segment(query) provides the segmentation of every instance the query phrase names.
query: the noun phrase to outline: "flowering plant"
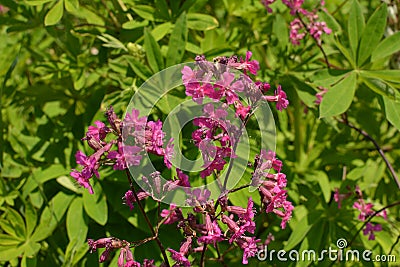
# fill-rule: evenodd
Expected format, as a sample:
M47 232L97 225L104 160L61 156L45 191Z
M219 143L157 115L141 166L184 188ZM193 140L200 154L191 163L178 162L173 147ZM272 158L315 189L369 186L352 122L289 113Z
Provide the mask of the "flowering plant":
M281 111L289 105L285 92L279 87L269 96L271 84L252 81L260 66L256 60L250 60L252 53L248 51L244 60L236 56L215 58L213 62L207 61L204 56L197 56L195 67L184 66L181 70L186 95L191 97L194 102L202 106L202 116L194 117L193 124L198 128L192 132L192 141L201 152L204 164L199 176L203 179L212 176L218 183L217 194L212 194L208 187L192 187L189 176L176 167L176 176L166 181L161 175L162 170L153 172L134 183L132 174L141 164L143 154L151 154L162 159L163 168L172 169L174 153L174 138L166 142L161 120L153 121L146 117L141 117L138 109L129 110L123 120L119 119L112 108L107 109L106 115L109 126L99 121L95 122L96 126L90 126L84 139L95 152L87 157L81 150L76 153L76 162L83 167L81 171L73 170L71 174L78 184L88 189L89 193L94 194L90 180L94 176L100 179L98 170L102 165L112 166L116 170L125 171L129 188L123 198L127 206L132 210L136 204L145 218L153 235L144 240L125 241L115 237L106 237L95 240L89 239L88 243L92 252L100 248L106 248L100 257L100 262L106 261L112 250L120 249L118 265L127 267L141 265L133 257L131 249L150 240L156 240L163 256L163 265L170 266L166 251L170 252L175 265L189 266L197 260L203 266L208 247L212 246L219 252L217 260L223 262L225 252L220 250L220 243L224 242L243 250L242 264L248 264L248 257L254 257L265 242L271 242L271 237L263 241L255 235L256 228L255 219L259 212L273 213L282 218L281 228L284 229L292 214L293 206L287 199L286 187L287 183L286 176L282 172L282 162L276 158L275 152L262 149L249 164L253 170L250 179L243 185L238 187L232 186L231 180L233 161L238 156L236 151L246 125L263 101L276 102L276 108ZM184 205L192 206L192 211L184 214L181 208L171 198L169 209L160 210L158 222L153 226L147 217L141 202L149 197L158 202L159 207L171 193L177 193L180 188L186 195ZM165 249L158 235L164 224L175 224L182 232L184 238L178 251L172 248ZM260 205L255 205L250 196L245 207L233 205L229 199L231 194L250 187L258 188ZM234 117L242 123L238 126L228 119L229 108L234 109ZM153 266L154 259L144 261L144 266ZM195 253L202 255L196 258Z

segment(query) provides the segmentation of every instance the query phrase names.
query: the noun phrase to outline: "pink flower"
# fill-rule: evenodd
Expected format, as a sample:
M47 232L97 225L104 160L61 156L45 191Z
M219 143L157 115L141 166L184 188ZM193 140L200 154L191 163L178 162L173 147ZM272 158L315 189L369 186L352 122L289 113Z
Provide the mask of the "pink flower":
M255 237L243 237L239 239L236 242L240 247L243 251L243 252L242 264L248 264L248 259L249 257L253 257L257 254L258 250L257 243L261 241L260 239L255 239Z
M169 170L172 166L171 159L173 158L174 154L174 144L172 143L174 139L172 138L171 138L168 143L165 149L164 150L164 163L165 165Z
M131 211L134 208L133 203L137 201L136 200L134 196L132 191L130 190L128 190L125 194L123 198L124 201L126 205L128 205ZM150 194L146 192L142 191L138 191L140 192L137 192L137 196L139 200L139 201L144 199L151 195Z
M164 224L172 224L180 220L184 220L183 219L182 213L181 213L179 208L177 209L175 204L170 204L169 210L165 209L163 209L160 215L164 218L168 218L164 221Z
M373 204L371 203L366 204L363 199L360 199L354 203L353 208L355 208L359 210L360 211L360 215L358 217L359 220L363 221L368 217L370 216L375 212L372 210Z
M272 10L269 6L275 2L277 0L261 0L261 2L265 7L266 8L268 13L272 13Z
M368 222L363 230L363 234L366 235L370 234L368 240L375 240L375 237L374 232L383 230L382 229L382 226L379 224L373 225L372 223Z
M203 243L209 244L213 243L216 247L216 243L221 241L224 240L221 230L216 221L212 221L210 215L206 213L206 221L205 225L207 233L207 235L202 236L198 238L198 242Z
M190 267L191 266L190 262L185 256L188 252L191 246L192 240L192 238L188 236L181 246L179 252L169 248L167 250L171 253L171 257L176 261L175 265L178 266Z
M155 154L160 156L165 154L164 153L163 146L163 141L165 134L162 130L162 123L159 119L157 122L151 121L148 122L146 127L145 138L145 146L147 151Z
M268 101L271 102L277 102L276 106L279 111L281 111L287 107L289 103L289 102L287 99L286 93L282 90L280 84L275 92L274 96L264 96L263 99Z
M236 76L232 73L226 72L224 72L221 77L221 80L217 81L215 84L215 86L221 89L219 97L215 99L219 99L224 96L225 96L228 104L231 104L238 100L239 100L238 95L235 93L243 91L244 87L242 81L236 81L232 84Z
M317 105L320 105L321 101L322 103L322 99L324 95L325 94L326 94L328 90L326 88L322 87L318 87L318 88L320 91L315 95L317 99L316 99L314 103Z
M123 146L122 143L118 143L118 151L111 151L108 153L107 158L116 160L115 161L115 163L113 167L114 170L123 170L129 167L130 166L136 166L140 165L140 162L142 158L142 156L137 154L142 150L140 147L136 146Z

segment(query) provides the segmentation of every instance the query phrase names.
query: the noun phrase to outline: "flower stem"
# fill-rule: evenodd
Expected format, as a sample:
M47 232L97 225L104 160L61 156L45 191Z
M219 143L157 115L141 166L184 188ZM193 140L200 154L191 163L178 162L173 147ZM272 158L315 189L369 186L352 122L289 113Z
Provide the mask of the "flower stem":
M125 171L129 182L130 188L133 194L137 204L148 226L152 233L154 238L158 245L161 251L166 266L170 267L169 261L164 248L159 238L158 239L158 234L154 229L148 217L147 216L145 211L138 197L134 188L132 176L127 168Z

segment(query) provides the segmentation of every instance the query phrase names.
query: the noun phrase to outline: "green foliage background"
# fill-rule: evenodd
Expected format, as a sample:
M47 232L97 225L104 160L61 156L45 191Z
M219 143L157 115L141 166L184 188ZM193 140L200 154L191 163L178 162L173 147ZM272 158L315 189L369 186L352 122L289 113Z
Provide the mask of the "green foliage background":
M398 205L388 209L388 220L373 218L383 226L383 231L376 234L376 241L370 241L358 231L363 224L356 219L358 214L349 199L340 210L333 200L333 191L336 187L345 192L347 187L360 186L366 200L375 203L375 210L399 200L399 188L372 142L340 121L343 113L351 124L365 131L378 143L397 174L400 168L400 104L399 100L400 76L399 65L400 35L397 25L391 21L387 6L376 1L327 1L326 12L318 12L334 33L323 37L322 45L330 64L329 68L315 42L310 37L298 47L290 44L288 27L292 18L285 6L279 1L273 5L274 12L269 15L259 1L245 0L194 1L78 0L27 0L23 1L1 0L7 11L0 14L1 139L0 154L1 173L0 188L0 264L7 266L98 266L98 256L89 254L86 239L108 236L138 240L150 236L139 213L122 205L121 197L128 188L124 175L109 170L101 173L102 181L95 183L95 196L75 186L68 174L76 166L74 152L79 149L90 152L80 141L88 127L96 120L104 119L103 112L111 104L121 116L133 93L150 76L168 66L194 60L195 54L204 54L209 60L216 56L236 54L244 56L247 50L251 50L261 66L260 80L282 85L290 102L287 112L274 112L278 129L277 155L284 162L289 184L289 195L295 207L294 216L285 231L279 229L279 220L269 216L260 216L257 221L260 237L265 238L271 232L276 236L269 249L313 249L317 251L336 246L336 239L345 238L353 249L371 249L375 254L395 254L400 262L400 226ZM151 258L161 261L157 246L150 242L134 251L136 259ZM160 234L167 247L178 247L181 238L167 233L178 233L173 226L166 226ZM172 103L179 103L184 96L173 95L160 104L155 116L165 117ZM241 265L241 251L230 251L228 266ZM318 85L329 89L320 106L314 104ZM234 203L247 203L245 193L238 192L230 199ZM292 266L323 265L330 266L330 262L291 262ZM155 203L148 202L145 207L152 219L156 220ZM272 264L255 260L250 261L251 266ZM107 265L116 266L117 256ZM316 4L306 0L306 6L312 7ZM366 266L373 266L372 262L362 262ZM289 264L274 261L277 266ZM220 265L208 261L207 265ZM395 33L388 36L388 29Z

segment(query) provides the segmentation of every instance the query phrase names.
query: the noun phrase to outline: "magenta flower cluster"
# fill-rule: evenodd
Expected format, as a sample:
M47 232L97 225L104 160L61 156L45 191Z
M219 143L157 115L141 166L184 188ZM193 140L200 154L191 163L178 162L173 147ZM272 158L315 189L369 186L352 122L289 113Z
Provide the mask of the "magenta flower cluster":
M169 248L163 251L162 245L158 245L164 254L167 250L175 262L173 266L191 266L196 260L204 261L205 251L212 245L217 251L221 242L243 251L242 264L248 264L248 258L255 256L260 248L274 239L270 234L264 242L257 236L255 218L262 212L274 214L281 218L281 229L285 228L292 215L293 207L287 196L286 188L287 184L286 175L282 172L282 163L273 151L262 150L249 164L253 169L252 176L245 186L227 189L230 160L236 158L235 149L250 118L261 101L275 102L278 110L283 110L289 103L285 93L279 84L271 95L271 84L253 80L259 69L259 63L255 60L251 60L252 52L247 52L245 59L234 56L214 58L214 62L209 62L202 56L197 56L194 68L186 66L182 69L182 79L186 95L191 97L193 101L202 106L203 115L195 118L192 123L198 128L192 133L193 143L197 146L203 157L203 168L199 175L203 179L210 176L217 180L221 193L216 199L211 199L211 193L208 189L192 188L189 175L184 173L181 169L175 168L176 176L166 181L158 170L141 179L141 190L136 190L128 171L132 168L139 168L146 152L162 158L165 168L171 169L174 152L173 138L166 142L161 120L152 121L145 117L140 117L139 111L134 109L127 113L124 120L120 120L111 107L106 113L109 126L99 121L89 128L84 139L94 151L89 157L79 150L76 154L76 162L83 167L79 170L72 170L71 176L92 194L93 190L90 180L93 176L99 178L99 166L112 165L115 170L125 170L131 187L123 197L124 203L132 210L137 204L146 217L140 202L150 197L160 203L167 194L177 188L183 189L187 196L186 204L192 206L192 212L185 212L174 203L160 212L160 220L155 226L154 235L145 240L129 242L112 237L102 238L96 241L89 239L88 243L92 253L98 248L106 248L100 257L100 262L105 261L113 250L121 250L117 266L124 267L143 265L135 261L131 249L150 240L159 240L157 235L159 228L166 224L174 224L180 230L184 237L179 249ZM233 205L229 200L230 194L253 186L258 189L261 205L256 205L250 197L245 207ZM154 266L154 260L145 260L143 266ZM168 260L165 256L163 266L169 266ZM229 110L233 110L233 120L229 118ZM241 124L237 125L231 121L238 120ZM224 171L228 172L223 180L222 175Z
M375 204L370 203L366 203L362 196L362 192L357 185L354 191L349 190L345 193L340 194L338 188L335 189L334 195L334 199L338 204L338 208L340 209L342 205L342 201L351 197L354 195L357 198L352 207L360 212L357 219L363 222L369 219L373 216L380 216L387 220L387 214L386 210L377 213L372 209ZM364 235L368 235L368 240L375 240L375 236L374 232L382 231L382 226L379 224L374 224L368 221L365 225L363 232Z
M290 10L290 14L297 17L290 23L290 39L293 45L300 45L300 42L306 35L308 33L316 40L319 45L321 45L321 37L324 33L329 35L332 31L327 25L325 21L319 21L319 17L317 13L317 9L310 11L302 7L304 0L281 0ZM261 0L262 3L266 8L269 13L273 13L270 5L276 1L274 0ZM319 8L321 8L325 5L325 1L320 1Z

